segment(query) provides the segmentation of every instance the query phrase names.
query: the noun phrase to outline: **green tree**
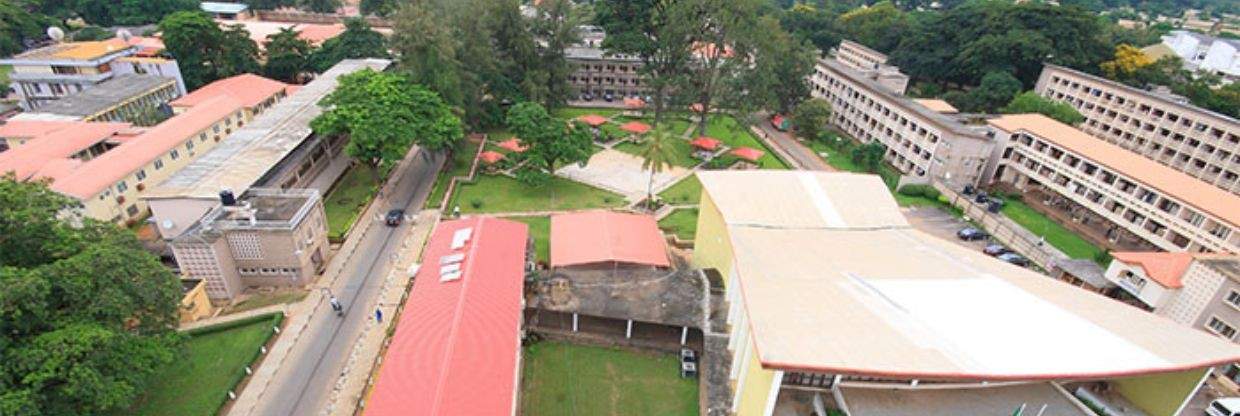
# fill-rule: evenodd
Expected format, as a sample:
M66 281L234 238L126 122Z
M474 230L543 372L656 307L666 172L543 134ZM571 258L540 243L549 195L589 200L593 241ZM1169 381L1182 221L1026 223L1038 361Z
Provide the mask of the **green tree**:
M267 77L291 83L297 82L300 74L309 69L309 60L313 47L309 42L299 37L299 33L290 27L283 27L277 33L268 35L265 49L267 56L267 60L263 67L263 74Z
M361 0L359 4L359 9L362 14L382 16L387 16L396 10L397 6L397 0Z
M820 133L824 131L830 120L832 109L829 102L820 98L814 98L802 102L793 110L791 117L799 135L803 138L812 140L818 138Z
M45 1L40 4L46 13L66 18L77 16L91 24L105 27L118 25L127 26L142 25L157 22L165 16L174 12L198 10L198 2L193 0L70 0L66 1Z
M798 38L809 41L819 50L828 50L836 47L841 42L841 36L835 24L836 18L841 14L825 6L819 7L809 3L799 2L779 15L779 20L782 27ZM839 4L834 1L827 4Z
M311 126L316 133L325 135L344 134L350 135L346 151L352 158L376 168L376 183L380 181L379 171L388 171L407 153L411 145L416 144L427 150L436 151L451 148L463 135L461 122L437 94L420 85L414 83L405 75L364 70L339 77L338 88L318 103L326 110L312 121Z
M96 26L86 26L72 34L72 41L92 41L105 40L114 37L115 34L103 28Z
M851 160L857 165L861 167L867 172L876 173L881 166L886 149L882 144L875 141L851 148L850 155Z
M508 112L507 121L509 128L528 148L523 154L527 161L527 165L532 171L517 178L525 178L526 183L536 183L544 179L562 165L569 163L584 162L590 158L592 147L592 136L588 128L576 122L571 126L559 119L552 117L541 105L531 102L525 102L514 105Z
M192 90L215 80L243 73L253 73L259 71L257 45L249 38L249 34L239 25L232 26L227 30L221 30L209 16L201 12L176 12L165 17L159 25L167 52L177 60L187 87Z
M399 69L410 75L416 83L423 85L439 94L448 103L455 106L462 106L464 93L461 76L464 72L456 56L457 44L444 12L435 8L429 1L407 3L399 9L395 18L396 22L392 39L392 48L400 58Z
M297 5L301 8L308 11L319 13L335 13L341 4L340 0L299 0Z
M1013 97L1021 91L1021 82L1007 72L992 72L983 77L981 85L965 93L956 93L948 94L945 98L962 111L969 112L995 112L1002 106L1011 101Z
M692 61L693 33L701 24L688 19L692 15L676 10L688 2L652 0L603 0L594 3L595 21L608 33L602 45L609 52L636 55L642 63L640 72L653 97L654 125L658 126L669 106L672 92L684 85L688 67Z
M1103 62L1099 65L1102 72L1107 78L1124 81L1125 80L1132 80L1141 68L1153 64L1154 60L1149 57L1140 49L1128 44L1122 44L1117 46L1115 50L1114 59Z
M643 159L642 168L650 173L648 182L647 195L647 207L651 209L655 208L654 201L653 186L654 176L672 166L673 154L674 149L672 140L680 140L673 137L667 131L657 131L646 139L645 147L641 151L639 156Z
M297 1L295 0L247 0L246 2L251 10L272 10L284 7L292 7L296 5Z
M0 1L0 56L9 56L20 52L26 49L26 44L32 42L46 38L45 31L48 27L58 25L57 21L43 14L31 12L12 1Z
M18 182L10 175L0 178L0 356L7 364L0 367L0 411L6 414L105 414L128 408L149 377L171 360L178 339L173 329L177 323L180 294L179 280L154 256L143 250L133 234L112 224L83 218L78 225L62 220L63 213L77 207L77 203L47 189L44 183Z
M346 28L339 36L327 40L317 49L313 50L309 57L310 67L317 72L323 72L345 59L372 58L388 58L387 43L383 35L373 30L363 18L351 18L344 21Z
M554 108L564 105L570 96L568 78L574 70L567 60L565 49L581 40L577 28L585 22L584 15L576 9L574 2L570 0L546 0L535 3L536 16L530 26L532 33L543 42L535 43L539 61L537 68L541 76L536 80L544 85L538 90L543 93L542 104L548 108Z
M742 97L734 97L730 100L757 105L764 109L786 114L810 95L808 76L813 72L816 55L813 45L803 40L784 32L772 17L764 17L752 28L755 45L752 52L754 56L752 70L746 72L739 84L730 86L730 91L743 93Z
M1070 105L1062 102L1054 101L1044 98L1032 91L1026 91L1016 96L1005 106L1001 108L1000 112L1009 114L1036 113L1042 114L1069 125L1076 125L1084 121L1084 117L1074 108Z
M846 38L860 43L876 50L888 52L894 50L900 41L911 28L911 23L908 15L894 6L890 1L880 1L868 7L858 8L843 14L837 20L836 25Z

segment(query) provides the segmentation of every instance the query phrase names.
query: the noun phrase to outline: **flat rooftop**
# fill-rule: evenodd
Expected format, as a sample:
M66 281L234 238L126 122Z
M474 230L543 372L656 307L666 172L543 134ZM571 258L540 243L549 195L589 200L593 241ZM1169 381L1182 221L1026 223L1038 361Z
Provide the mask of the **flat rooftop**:
M822 57L817 60L818 65L827 67L834 71L843 75L853 82L860 84L876 94L894 103L898 106L919 116L941 129L954 134L979 139L985 139L983 133L965 126L954 119L921 104L905 96L896 93L845 64L839 62L833 57Z
M221 189L229 189L241 194L312 134L309 122L323 111L318 102L336 88L338 76L366 69L381 71L390 66L391 60L375 59L351 59L342 61L302 88L258 116L249 124L236 131L214 148L148 192L148 199L175 198L216 199Z
M0 59L0 64L30 64L39 61L89 61L134 48L125 41L117 38L97 41L63 42L26 51L7 59Z
M698 172L704 190L703 209L717 208L724 222L733 257L734 270L743 302L759 359L764 368L907 379L1019 381L1117 377L1205 367L1240 360L1239 345L1023 268L1017 267L910 227L881 180L875 175L797 171Z
M1240 197L1192 177L1185 173L1093 136L1043 115L1034 113L1006 115L988 120L989 124L1008 133L1024 132L1062 148L1100 165L1117 174L1122 175L1161 192L1184 204L1205 212L1235 227L1240 226Z
M218 206L210 211L204 216L203 223L209 224L214 228L225 229L264 228L269 229L273 228L292 229L304 219L320 198L318 191L313 189L295 189L283 190L275 188L252 188L236 200L237 204L230 207Z
M144 74L120 74L114 76L110 79L82 91L45 104L28 114L37 114L41 113L82 118L95 115L117 106L126 101L142 95L156 89L170 85L175 86L176 79Z
M1049 383L1032 383L991 387L944 389L897 389L865 388L841 386L841 394L851 414L871 416L977 415L1010 415L1024 404L1026 415L1040 414L1048 416L1094 416L1093 413L1079 407L1061 391Z

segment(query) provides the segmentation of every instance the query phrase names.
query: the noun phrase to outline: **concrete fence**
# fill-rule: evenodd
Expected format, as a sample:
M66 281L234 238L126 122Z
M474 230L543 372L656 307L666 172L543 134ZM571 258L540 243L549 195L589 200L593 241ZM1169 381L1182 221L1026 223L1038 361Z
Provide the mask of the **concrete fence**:
M953 205L961 209L967 218L987 231L993 239L1027 258L1033 263L1047 270L1052 270L1062 261L1070 259L1069 257L1046 242L1041 238L1001 214L988 212L986 205L975 202L971 195L965 195L936 181L932 184Z
M331 13L317 13L300 11L280 10L259 10L255 12L259 19L264 21L313 24L330 24L343 23L345 19L356 16L347 16ZM365 19L371 27L384 28L390 28L393 26L392 22L386 19L374 16L365 16Z

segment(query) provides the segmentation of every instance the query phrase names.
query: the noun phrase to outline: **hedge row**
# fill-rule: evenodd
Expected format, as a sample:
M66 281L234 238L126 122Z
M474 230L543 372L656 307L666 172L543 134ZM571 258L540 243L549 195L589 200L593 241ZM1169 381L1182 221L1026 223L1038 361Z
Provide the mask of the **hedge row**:
M931 185L919 184L907 184L900 187L897 192L902 195L914 197L924 197L933 200L938 200L941 195L941 193Z

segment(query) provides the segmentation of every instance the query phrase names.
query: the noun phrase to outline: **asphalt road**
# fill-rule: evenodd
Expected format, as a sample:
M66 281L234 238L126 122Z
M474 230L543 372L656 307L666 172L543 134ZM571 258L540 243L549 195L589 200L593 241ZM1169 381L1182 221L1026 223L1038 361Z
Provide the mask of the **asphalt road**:
M326 303L326 297L316 309L286 360L277 371L268 391L253 414L260 415L318 415L327 405L330 394L366 321L374 314L370 306L379 294L380 278L388 273L391 255L411 225L407 222L398 227L376 227L360 241L352 257L347 259L333 291L344 307L344 317L336 317ZM400 176L381 213L396 207L404 207L409 214L420 211L443 162L443 155L421 152L404 170L393 173ZM374 218L363 218L358 221L379 221Z
M783 150L786 155L791 156L792 160L787 161L796 169L805 170L834 171L837 170L823 161L808 147L800 143L789 134L785 132L781 132L772 127L767 120L768 116L764 114L757 126L769 139L770 144L778 147Z

